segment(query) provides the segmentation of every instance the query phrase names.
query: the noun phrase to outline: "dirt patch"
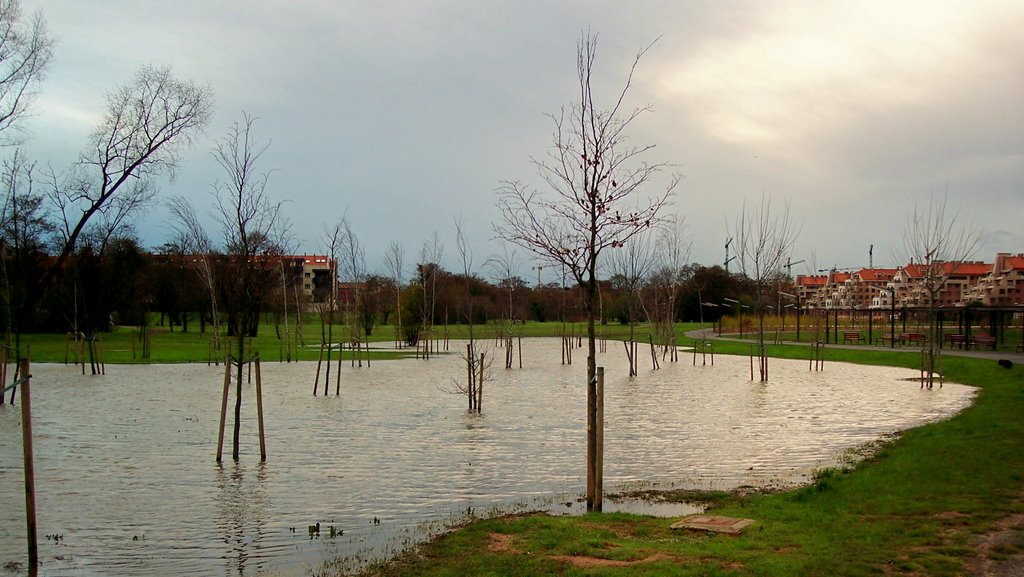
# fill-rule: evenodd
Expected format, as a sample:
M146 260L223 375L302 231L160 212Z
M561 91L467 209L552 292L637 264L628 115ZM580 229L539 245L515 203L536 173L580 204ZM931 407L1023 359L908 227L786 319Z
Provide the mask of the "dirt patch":
M487 548L488 551L496 553L512 554L512 555L524 553L513 545L514 535L495 533L490 533Z
M581 568L606 567L627 567L673 558L669 555L661 553L657 553L642 559L631 561L627 561L615 560L584 556L549 556L550 559L566 563Z
M1024 514L1015 514L998 521L994 530L978 537L974 544L976 555L975 559L968 563L970 574L976 577L1024 577Z
M581 523L581 526L588 529L598 531L608 531L617 537L622 538L633 538L635 535L635 526L627 524L616 524L602 525L587 523Z

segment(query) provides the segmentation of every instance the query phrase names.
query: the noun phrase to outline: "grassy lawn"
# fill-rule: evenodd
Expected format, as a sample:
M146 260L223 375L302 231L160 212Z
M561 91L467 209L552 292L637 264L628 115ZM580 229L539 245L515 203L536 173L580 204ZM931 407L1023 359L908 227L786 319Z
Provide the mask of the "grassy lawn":
M170 331L167 327L153 326L148 329L150 340L150 355L148 359L142 359L142 345L137 327L122 327L101 335L105 363L156 363L207 362L213 353L211 346L212 332L201 333L195 324L187 333L180 330ZM294 327L291 335L279 334L277 326L263 323L248 349L260 352L262 360L273 361L287 359L286 342L293 343L291 360L317 361L320 350L322 327L317 322L307 322L302 327L301 338L296 337ZM35 362L74 362L74 345L65 334L30 334L21 336L22 347L30 347L31 359ZM550 337L562 335L585 335L586 327L584 323L531 322L516 326L516 333L524 337ZM468 339L469 328L466 324L434 327L434 339ZM372 343L391 344L395 339L395 326L376 326L368 340ZM626 339L630 327L615 323L598 327L598 332L609 339ZM483 339L494 338L503 329L500 323L474 326L474 337ZM398 350L373 350L373 359L396 358L415 355L415 347ZM346 341L350 331L348 326L334 325L331 341L335 343ZM637 339L646 340L650 330L649 325L636 325ZM692 323L680 323L677 327L677 335L700 326ZM344 354L347 359L351 353L347 349Z
M1024 552L1024 451L1020 450L1024 434L1024 367L1001 368L994 361L949 357L943 360L948 379L982 388L975 405L950 420L911 430L886 445L866 461L841 469L820 471L812 485L785 493L696 495L690 492L665 495L670 499L689 500L707 496L713 513L757 520L739 538L668 530L671 520L619 514L592 514L581 517L552 517L540 514L505 517L475 522L388 563L372 567L364 574L376 576L537 575L776 575L781 576L884 575L949 576L967 574L983 536L1011 520L1016 523L1016 538L983 549L992 562ZM828 350L829 360L914 367L914 353ZM772 346L772 355L806 359L807 348ZM743 343L715 343L718 351L745 354L749 346Z

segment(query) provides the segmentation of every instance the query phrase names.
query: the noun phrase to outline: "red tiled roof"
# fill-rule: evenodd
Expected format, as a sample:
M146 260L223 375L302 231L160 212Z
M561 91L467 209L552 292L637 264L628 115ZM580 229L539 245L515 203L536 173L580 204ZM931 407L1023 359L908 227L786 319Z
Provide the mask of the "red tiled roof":
M856 273L863 281L886 281L891 279L896 273L898 269L871 269L865 268Z
M802 286L814 286L823 287L827 282L827 276L811 275L812 276L804 275L798 275L796 278L796 284Z
M1004 262L1003 271L998 271L1000 272L1014 270L1024 270L1024 256L1011 256L1005 258Z
M993 267L992 263L972 262L943 262L942 265L942 274L961 276L984 276L991 272ZM923 277L926 269L925 265L917 264L911 264L902 268L912 277L918 278Z

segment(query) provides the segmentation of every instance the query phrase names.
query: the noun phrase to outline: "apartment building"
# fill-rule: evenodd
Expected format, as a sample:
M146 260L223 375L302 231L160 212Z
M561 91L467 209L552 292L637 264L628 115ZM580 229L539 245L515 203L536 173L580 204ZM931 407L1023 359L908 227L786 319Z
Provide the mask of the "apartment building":
M993 264L978 261L955 263L942 262L925 265L914 263L896 268L866 268L851 272L832 271L827 275L796 276L795 288L806 309L836 309L845 310L888 309L892 307L923 307L933 304L937 307L960 307L972 302L979 302L987 306L1019 306L1024 304L1024 254L998 253ZM932 303L932 287L938 288Z
M967 302L979 302L986 306L1019 306L1024 304L1024 254L998 253L988 274L983 277L966 291L963 300Z

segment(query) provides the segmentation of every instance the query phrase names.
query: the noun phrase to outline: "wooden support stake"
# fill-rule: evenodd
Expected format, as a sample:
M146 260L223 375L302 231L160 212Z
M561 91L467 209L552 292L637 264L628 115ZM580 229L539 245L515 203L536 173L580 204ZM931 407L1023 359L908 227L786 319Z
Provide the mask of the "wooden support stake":
M319 379L323 357L324 344L322 340L321 344L318 357L317 369L316 371L314 387L314 396L317 396L319 383Z
M588 512L592 511L601 512L603 507L603 399L604 367L596 367L595 375L588 384L587 447L587 491L586 500Z
M260 450L261 456L261 462L266 462L265 430L264 423L264 417L262 399L260 361L258 355L254 361L255 365L256 379L256 396Z
M6 346L0 345L0 405L4 405L4 395L3 395L6 384L8 368L7 369L8 361L8 354Z
M31 415L30 382L31 378L29 358L20 360L20 373L23 379L21 390L23 443L27 532L29 561L30 569L33 573L38 564L38 543L37 539L33 451L32 438Z
M231 364L226 357L222 402L218 432L218 439L216 457L216 462L220 463L222 460L222 453L228 400L231 372Z
M340 396L340 388L342 372L343 348L343 344L339 344L339 349L337 365L336 384L336 396Z
M481 352L479 360L479 373L477 385L477 394L476 411L481 413L482 407L483 387L485 374L484 369L485 353Z
M518 337L518 352L519 368L522 369L522 347L521 340L522 342L522 337L520 334Z

